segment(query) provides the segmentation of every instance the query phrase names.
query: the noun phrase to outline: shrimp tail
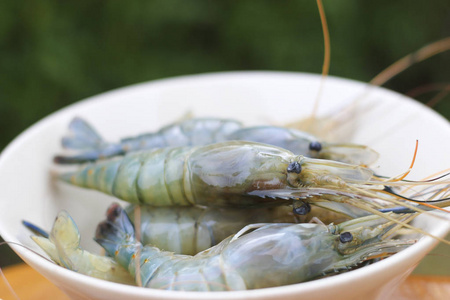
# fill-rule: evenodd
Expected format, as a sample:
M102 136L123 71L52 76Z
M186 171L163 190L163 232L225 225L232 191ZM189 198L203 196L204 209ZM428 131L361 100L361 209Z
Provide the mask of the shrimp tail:
M58 215L55 221L48 239L39 235L31 237L36 244L57 264L70 270L97 278L120 283L130 284L135 285L134 278L130 276L129 272L120 266L116 261L109 257L97 255L91 253L85 250L80 247L80 236L78 228L74 221L67 212L61 211ZM36 226L24 221L26 227L34 230Z
M42 237L49 239L49 235L47 232L36 225L33 224L27 221L23 220L22 223L24 226L36 235Z
M120 160L113 161L105 162L89 165L80 172L70 172L58 175L59 179L70 184L78 186L92 189L96 189L107 194L114 195L114 188L117 175L120 165ZM92 180L97 177L103 180L103 184L99 180Z
M72 156L63 156L59 155L54 157L54 162L58 164L74 164L97 160L103 157L108 157L123 154L123 150L120 144L110 144L105 142L102 138L87 122L76 116L69 125L69 131L67 135L62 138L62 145L65 149L83 151L82 153Z
M36 225L24 220L23 219L22 224L33 233L37 235L31 236L32 240L55 262L60 265L62 265L56 248L54 243L53 243L49 240L50 234Z
M78 228L73 220L66 211L61 211L58 215L55 221L50 234L47 237L43 236L46 232L35 225L25 221L22 222L27 228L38 234L37 236L32 236L33 241L47 253L53 261L71 270L75 270L75 267L67 254L79 248L80 242L80 236Z
M67 149L78 150L96 149L100 145L104 143L104 142L100 135L84 120L76 116L69 125L69 132L62 140L62 146Z
M97 228L94 240L102 246L109 253L114 253L119 250L119 247L124 244L133 244L136 242L135 237L135 232L134 227L128 216L124 210L117 203L113 203L108 209L106 215L107 219L99 224Z
M55 246L49 239L39 236L31 236L32 240L49 256L51 260L52 260L59 265L64 266L63 262L61 261L57 250Z

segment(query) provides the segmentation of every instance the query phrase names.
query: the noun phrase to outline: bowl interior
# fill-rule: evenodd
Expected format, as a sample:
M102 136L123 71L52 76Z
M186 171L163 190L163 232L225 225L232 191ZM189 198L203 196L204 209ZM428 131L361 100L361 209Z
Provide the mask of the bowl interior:
M20 243L36 251L42 253L29 237L29 233L21 224L21 220L27 220L47 229L51 228L55 216L62 209L68 210L80 228L83 247L97 253L100 248L92 239L97 223L103 219L107 207L114 199L96 192L89 192L56 182L52 178L52 156L61 152L60 140L72 118L78 116L87 120L106 140L115 141L123 137L156 130L162 126L191 115L198 117L236 118L248 125L269 124L282 125L310 117L320 84L320 76L308 74L268 72L237 72L183 77L140 84L99 95L75 104L53 114L34 125L13 141L4 151L0 159L0 177L3 184L0 205L0 233L5 240ZM336 141L351 142L369 145L380 153L380 159L373 167L375 172L389 176L400 174L409 167L414 152L415 142L419 140L419 148L415 165L408 179L420 179L449 167L450 137L449 122L433 111L414 101L399 94L381 88L371 87L363 83L330 77L325 83L317 116L323 120L323 135ZM106 290L149 298L186 299L186 295L133 288L96 280L59 268L21 247L12 247L22 258L57 284L68 287L85 286L86 295L94 295L92 290ZM260 296L267 299L281 295L299 295L311 290L350 283L356 277L372 276L388 266L382 262L346 274L302 284L265 290L263 294L259 291L234 292L227 295L219 294L195 296L210 298L232 298ZM426 238L410 249L390 258L391 264L411 268L436 242ZM428 218L421 218L415 224L443 237L449 225L442 222L431 223Z

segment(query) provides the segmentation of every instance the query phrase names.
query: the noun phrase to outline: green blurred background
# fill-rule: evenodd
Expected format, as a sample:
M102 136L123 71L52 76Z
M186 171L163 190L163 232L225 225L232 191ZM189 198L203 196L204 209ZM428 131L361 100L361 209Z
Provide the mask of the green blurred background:
M238 70L272 70L321 73L323 58L323 35L316 3L312 0L280 1L258 0L213 1L201 0L115 1L59 1L53 0L25 1L3 0L0 5L0 149L4 148L14 137L40 119L64 106L93 95L135 83L181 75ZM331 75L354 79L366 82L395 61L427 44L450 35L450 0L416 1L341 1L323 0L331 35ZM417 88L437 84L449 84L450 72L450 53L444 53L413 66L384 86L404 94ZM434 251L443 255L429 256L416 272L450 275L450 267L441 263L449 260L448 247L441 247ZM20 261L6 245L0 248L0 267ZM446 96L434 108L447 118L450 119L450 97ZM423 103L431 99L440 91L432 91L418 97Z

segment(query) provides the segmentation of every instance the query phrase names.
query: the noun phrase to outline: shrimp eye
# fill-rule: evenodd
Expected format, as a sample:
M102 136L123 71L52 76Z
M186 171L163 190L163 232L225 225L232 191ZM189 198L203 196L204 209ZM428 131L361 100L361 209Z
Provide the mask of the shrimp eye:
M300 163L299 163L297 161L290 163L288 166L287 171L288 173L292 173L294 172L298 174L300 173L302 168L301 167Z
M314 141L315 142L311 142L309 146L309 149L312 151L317 151L317 152L321 150L322 148L322 146L320 142Z
M351 233L349 232L345 232L341 234L340 233L339 239L341 243L347 243L352 241L353 239L353 237Z
M311 207L309 203L303 203L302 205L298 206L294 206L293 209L294 214L300 215L304 215L308 214L311 210Z

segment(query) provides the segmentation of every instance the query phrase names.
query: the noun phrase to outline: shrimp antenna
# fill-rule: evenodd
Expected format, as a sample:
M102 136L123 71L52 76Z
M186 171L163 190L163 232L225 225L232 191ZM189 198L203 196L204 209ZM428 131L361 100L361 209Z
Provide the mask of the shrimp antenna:
M447 173L446 173L437 177L431 178L432 179L418 180L400 180L405 183L418 184L431 183L443 178L444 178L450 175L450 172L449 172ZM388 179L388 177L380 175L375 175L376 177L381 178ZM438 182L438 184L441 183L446 183L444 182Z
M327 77L329 72L330 62L330 36L325 13L322 2L321 0L317 0L317 3L321 20L322 27L323 31L324 43L324 60L322 70L322 77L323 79ZM319 96L317 101L316 106L319 101Z
M445 51L450 50L450 36L427 45L412 53L404 57L393 64L380 73L370 81L370 84L380 86L409 67L414 64L422 61L430 57Z
M410 198L396 193L390 187L386 186L384 190L381 192L384 192L393 195L402 199L419 203L441 203L450 200L450 197L432 200L422 200Z
M410 165L410 166L406 172L401 175L399 175L400 177L392 179L393 182L400 181L404 179L411 171L414 165L416 159L418 147L418 140L416 140L415 150L414 153L412 161Z
M412 53L402 58L381 72L376 76L368 83L375 86L380 86L406 69L415 64L440 53L450 50L450 36L427 45ZM369 87L359 95L353 101L351 105L346 108L339 111L333 114L333 118L338 118L338 115L344 115L348 113L363 97L369 93L371 89ZM430 103L429 106L436 104L434 103ZM431 99L433 102L438 100ZM448 88L444 89L448 91ZM329 122L331 125L331 119Z
M384 192L402 199L416 203L420 205L428 207L434 209L440 210L445 212L450 213L450 211L446 209L430 204L430 202L433 203L442 203L447 204L446 201L450 200L450 198L446 198L435 200L421 201L423 200L412 199L398 194L389 189L389 191L385 190Z
M429 107L433 107L438 103L450 93L450 86L447 86L446 88L442 90L425 104Z
M317 4L320 16L322 27L324 42L324 58L322 70L322 76L319 89L313 109L311 116L312 121L315 118L321 97L324 82L329 73L330 61L330 39L328 27L325 13L323 5L321 0L317 0Z
M435 83L433 84L428 84L417 87L413 89L406 93L404 94L407 96L413 98L415 98L420 95L430 92L434 91L438 91L439 93L437 94L431 99L426 102L425 105L429 107L433 107L438 103L446 96L450 93L450 84L446 83L441 83L439 84Z
M2 268L0 268L0 274L2 278L2 279L10 292L14 297L15 299L20 300L19 296L18 296L9 282L6 277L2 270Z
M322 95L323 87L326 77L328 76L330 64L330 39L329 32L324 9L323 5L321 0L317 0L317 4L321 21L324 41L324 57L322 71L322 75L318 92L311 115L306 123L305 127L308 132L310 130L313 122L316 117L319 104Z
M402 225L400 224L398 224L396 225L385 233L385 234L382 235L382 239L387 238L396 232L398 232L398 230L402 228ZM417 214L413 214L408 216L402 221L409 224L412 220L418 216Z
M29 230L33 233L37 235L48 239L49 237L49 233L48 233L44 230L37 226L27 221L23 220L22 219L22 224Z
M14 245L22 247L32 252L42 258L54 264L55 264L55 262L42 255L34 250L29 248L26 246L19 243L8 241L2 241L4 242L0 242L0 246L5 245ZM15 298L16 299L20 300L19 296L17 295L7 279L3 272L1 268L0 269L0 275L11 293Z
M390 191L390 186L386 189L377 191L380 193L384 193L395 198L390 198L380 197L380 199L390 202L397 205L402 206L406 209L407 208L418 213L429 214L431 212L409 204L399 200L405 200L413 202L427 207L444 211L450 213L450 212L442 208L426 203L422 201L416 201L408 199L403 196L397 195ZM349 199L349 204L353 205L359 208L365 209L370 212L376 211L379 212L385 209L378 210L374 209L369 210L369 207L365 208L361 206L356 202L354 202L354 199L352 200ZM358 198L364 201L368 201L367 195L360 195ZM369 192L368 194L370 199L375 196ZM362 190L356 188L357 191L362 192ZM393 208L393 211L397 210L399 208ZM386 209L385 211L390 211L390 209ZM345 195L345 193L341 193L341 195ZM434 215L434 217L440 217L438 216ZM447 217L445 220L448 221ZM445 200L447 199L442 199ZM395 212L398 213L400 212ZM450 246L450 241L449 244Z
M385 213L380 212L376 209L369 207L365 207L361 206L358 202L352 199L352 200L348 202L357 207L364 209L369 212L373 214L377 215L404 227L407 228L414 230L414 231L430 237L440 241L448 245L450 245L450 241L448 241L444 239L429 233L424 230L421 229L413 226L402 221L396 219L392 217Z
M0 246L7 244L8 245L14 245L22 247L32 252L42 258L54 264L56 264L55 262L34 250L22 244L16 242L6 241L2 241L4 242L0 242Z
M448 210L429 204L424 201L420 200L411 199L401 195L399 195L392 191L393 190L389 187L385 187L385 189L383 190L379 190L380 193L383 193L392 196L399 199L408 201L413 202L420 205L426 206L433 209L437 209L445 212L450 213ZM395 199L391 199L383 198L381 199L388 201L397 205L401 205L405 207L413 210L419 213L427 213L427 211L421 209ZM450 198L446 198L437 200L432 200L432 202L437 203L441 200L445 203L445 200L450 200Z
M450 84L448 83L429 83L410 89L407 93L406 91L405 95L412 98L415 98L424 94L431 92L445 90L449 90L450 92Z

